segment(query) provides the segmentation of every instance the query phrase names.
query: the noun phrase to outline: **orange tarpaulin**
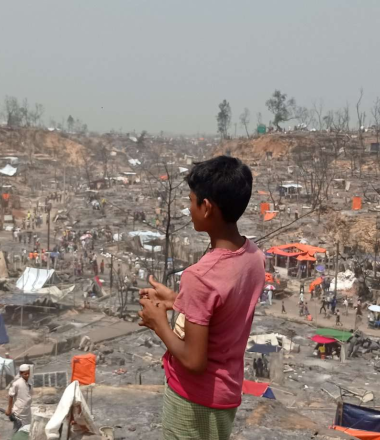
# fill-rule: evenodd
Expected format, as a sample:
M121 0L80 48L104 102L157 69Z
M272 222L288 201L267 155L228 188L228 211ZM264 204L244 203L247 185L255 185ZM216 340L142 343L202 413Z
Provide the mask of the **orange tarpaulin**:
M311 261L315 262L316 260L317 259L313 257L308 254L301 254L303 255L299 255L296 259L299 261Z
M160 179L163 180L168 180L168 175L164 175L160 176Z
M277 212L266 212L264 215L264 221L269 221L275 218L277 214Z
M260 205L260 211L263 216L266 212L267 211L269 211L270 207L269 203L265 202L262 202Z
M81 385L89 385L95 383L96 361L96 355L90 353L85 355L77 355L72 358L72 373L71 382L78 380Z
M344 427L338 426L333 426L332 429L338 430L343 432L350 436L352 436L362 440L380 440L380 433L373 432L360 430L352 429Z
M311 292L315 290L315 287L323 282L323 278L321 277L318 278L311 283L309 287L309 292Z
M257 191L259 195L268 195L268 192L260 190Z
M361 197L354 197L352 201L352 209L355 210L361 210L362 208L362 201Z

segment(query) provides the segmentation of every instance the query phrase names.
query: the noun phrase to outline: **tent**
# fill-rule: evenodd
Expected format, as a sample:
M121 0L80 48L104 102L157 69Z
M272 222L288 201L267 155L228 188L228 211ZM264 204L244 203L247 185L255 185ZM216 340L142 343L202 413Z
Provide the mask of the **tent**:
M322 328L321 328L316 330L316 334L322 336L340 341L341 342L347 342L353 335L352 333L341 330L336 329Z
M90 353L85 355L77 355L72 358L72 373L71 382L78 381L80 385L90 385L95 383L96 365L96 355Z
M13 359L8 359L0 357L0 376L3 376L4 374L15 377L16 375L16 371L14 361Z
M267 344L254 344L254 345L246 351L254 353L266 354L278 352L282 349L277 345L275 346Z
M380 311L380 306L378 305L372 305L367 308L370 310L370 311L379 313Z
M375 440L380 440L380 412L374 409L342 402L338 404L335 419L335 423L332 428L341 431L345 432L360 439Z
M273 392L269 386L269 383L261 383L253 381L244 380L243 382L242 393L245 394L249 394L258 397L264 397L270 399L274 399L275 401L275 397Z
M18 280L16 286L25 293L33 293L44 287L46 283L50 280L54 273L54 269L49 269L51 270L44 269L27 267L24 272Z

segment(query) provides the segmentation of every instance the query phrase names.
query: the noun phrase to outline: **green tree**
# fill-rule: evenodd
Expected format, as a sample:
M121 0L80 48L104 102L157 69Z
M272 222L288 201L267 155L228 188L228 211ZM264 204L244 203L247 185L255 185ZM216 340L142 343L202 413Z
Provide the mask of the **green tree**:
M269 111L274 114L274 119L273 123L280 132L282 129L279 124L294 119L295 115L294 115L296 108L296 102L294 98L287 99L287 94L282 94L280 90L276 90L273 94L271 99L266 102L266 107L267 105Z
M225 139L227 136L229 126L230 128L232 113L231 108L229 103L225 100L223 100L219 105L219 110L220 110L217 116L217 119L218 131L220 134L222 139Z
M73 117L70 114L67 120L67 127L69 132L72 132L74 128L75 121Z

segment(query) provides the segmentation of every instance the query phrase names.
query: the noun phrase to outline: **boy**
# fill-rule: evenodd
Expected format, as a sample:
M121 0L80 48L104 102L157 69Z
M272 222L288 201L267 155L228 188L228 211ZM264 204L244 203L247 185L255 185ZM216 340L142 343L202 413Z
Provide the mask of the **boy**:
M163 413L163 431L165 439L190 438L204 440L227 440L230 436L237 408L241 402L241 393L244 374L244 354L251 327L255 307L265 284L264 256L254 243L240 235L236 224L248 205L252 189L252 174L248 167L236 158L221 156L195 165L187 177L187 182L190 188L190 211L195 231L209 233L212 249L196 264L185 270L182 276L179 295L149 277L153 289L144 289L140 292L143 309L139 314L142 320L140 324L148 327L155 331L167 347L164 362L167 384L165 391ZM171 308L180 313L174 331L168 326L167 313Z

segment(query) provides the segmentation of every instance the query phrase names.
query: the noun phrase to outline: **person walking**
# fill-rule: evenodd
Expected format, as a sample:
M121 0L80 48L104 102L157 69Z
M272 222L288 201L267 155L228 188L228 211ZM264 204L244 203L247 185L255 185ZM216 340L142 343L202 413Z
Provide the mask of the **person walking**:
M343 326L343 325L340 320L340 312L338 308L336 311L336 326Z
M348 316L348 309L349 305L347 296L346 296L343 302L343 304L345 311L345 316Z
M102 258L100 265L100 273L103 275L104 274L105 264L103 259Z
M286 312L284 300L282 300L282 308L281 312L282 314L286 314L288 312Z
M322 304L320 310L319 314L320 313L321 315L323 309L325 313L325 316L327 312L326 307L326 299L323 295L322 300Z
M8 407L5 414L13 417L13 433L18 432L21 427L31 423L31 412L32 396L33 392L32 387L29 382L30 372L30 366L26 364L22 364L19 369L20 377L14 380L12 383L8 393L9 397Z

